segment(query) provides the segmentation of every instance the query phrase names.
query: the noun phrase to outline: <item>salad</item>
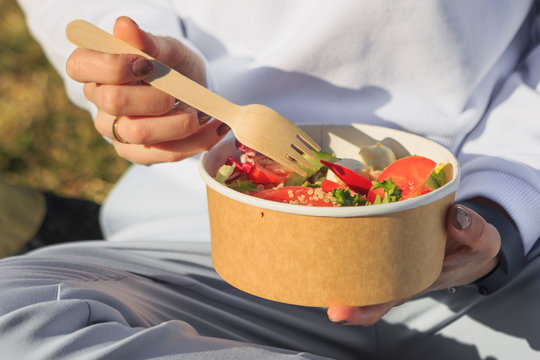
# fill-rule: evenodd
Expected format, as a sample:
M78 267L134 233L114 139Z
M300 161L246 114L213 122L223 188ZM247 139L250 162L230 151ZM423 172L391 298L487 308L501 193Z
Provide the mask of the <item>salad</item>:
M338 158L333 153L315 152L315 158L306 156L311 165L309 168L299 164L307 175L303 177L273 160L247 147L237 140L235 144L241 155L237 157L229 156L224 164L218 169L215 179L230 188L259 198L283 203L310 206L338 207L343 206L366 206L401 201L428 193L448 183L453 178L451 163L438 163L426 157L413 155L396 159L394 152L390 148L379 143L361 148L358 154L353 158Z

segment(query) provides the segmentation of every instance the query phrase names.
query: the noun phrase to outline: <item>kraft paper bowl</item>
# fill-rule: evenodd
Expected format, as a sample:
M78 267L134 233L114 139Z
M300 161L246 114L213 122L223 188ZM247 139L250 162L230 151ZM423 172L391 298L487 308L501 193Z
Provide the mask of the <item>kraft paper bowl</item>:
M445 220L448 209L453 202L459 179L459 167L456 159L446 148L432 141L409 133L376 126L355 124L351 125L314 125L301 127L319 143L324 151L333 152L339 157L350 157L359 152L359 147L379 142L393 149L398 158L408 155L423 155L439 163L450 162L453 166L453 180L439 189L422 196L394 203L362 207L323 208L286 204L260 199L234 191L214 180L215 173L228 157L236 153L233 137L226 139L201 156L199 169L207 188L213 264L218 274L227 282L241 290L266 299L297 305L323 307L334 305L346 305L355 306L375 304L413 296L431 285L437 278L441 270L446 240Z

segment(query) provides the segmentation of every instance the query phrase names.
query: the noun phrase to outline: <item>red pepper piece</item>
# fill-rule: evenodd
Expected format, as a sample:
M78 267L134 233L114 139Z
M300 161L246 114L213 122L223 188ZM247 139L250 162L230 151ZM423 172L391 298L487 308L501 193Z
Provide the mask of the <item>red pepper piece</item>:
M321 160L321 163L326 166L335 173L337 177L341 179L351 190L366 196L372 186L372 182L368 179L354 171L350 169L337 164Z

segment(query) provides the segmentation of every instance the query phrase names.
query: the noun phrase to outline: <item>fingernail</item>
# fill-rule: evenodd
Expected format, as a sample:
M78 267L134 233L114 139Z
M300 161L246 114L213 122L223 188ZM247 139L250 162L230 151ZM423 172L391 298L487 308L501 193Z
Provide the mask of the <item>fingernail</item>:
M223 123L217 128L217 132L219 136L223 136L229 132L230 131L230 127L227 124Z
M458 205L456 207L456 213L454 221L454 227L460 230L464 230L465 229L469 226L471 222L471 218L469 213L462 207Z
M339 321L334 321L334 323L339 324L345 325L347 324L347 320L341 320Z
M153 64L151 60L140 58L135 60L132 64L132 72L137 76L141 76L148 75L153 69Z
M197 115L197 117L198 115L199 125L202 125L206 123L212 118L211 116L206 114L203 112L199 111ZM219 129L218 130L219 132Z
M138 27L139 27L137 23L132 19L130 18L131 21Z

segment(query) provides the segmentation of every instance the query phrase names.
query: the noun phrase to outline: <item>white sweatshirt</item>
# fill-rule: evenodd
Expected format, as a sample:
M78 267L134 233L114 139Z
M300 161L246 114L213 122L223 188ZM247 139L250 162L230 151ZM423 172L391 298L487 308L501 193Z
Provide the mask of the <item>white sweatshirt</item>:
M68 95L77 104L95 114L95 109L83 96L81 86L65 76L65 62L73 48L64 37L65 24L76 18L86 19L109 31L118 15L129 15L144 29L156 34L173 36L189 44L206 59L211 86L217 92L238 104L261 103L270 106L297 123L340 123L361 122L397 128L423 135L444 145L457 155L462 167L462 177L456 200L480 196L488 197L502 205L517 223L527 253L540 236L540 18L532 0L418 0L414 1L354 0L191 1L175 0L99 0L85 1L63 0L18 0L27 15L30 28L52 63L65 79ZM182 233L195 238L207 238L204 187L196 172L195 158L178 163L134 168L117 185L106 204L102 219L109 239L178 239Z

